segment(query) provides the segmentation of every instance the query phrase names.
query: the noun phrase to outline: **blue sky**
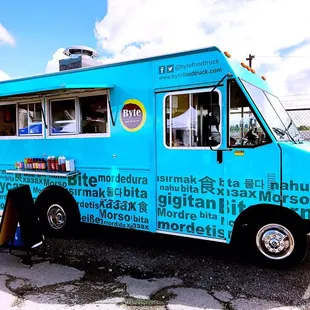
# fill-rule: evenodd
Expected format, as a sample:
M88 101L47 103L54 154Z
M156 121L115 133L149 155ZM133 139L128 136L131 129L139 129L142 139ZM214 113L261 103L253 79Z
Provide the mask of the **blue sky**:
M95 22L103 19L106 13L107 5L106 1L102 0L98 0L84 1L80 0L70 1L57 0L49 1L36 0L8 1L2 0L0 6L0 22L15 39L15 47L8 44L0 45L0 69L12 77L26 76L45 72L46 65L58 48L74 45L86 45L97 49L97 41L94 34Z
M0 79L23 77L57 71L59 58L64 58L63 49L73 45L86 45L96 49L104 63L134 59L212 46L229 51L233 58L245 62L249 54L254 54L253 67L258 74L266 76L269 83L277 95L291 101L296 94L296 102L310 104L310 22L308 10L308 0L158 0L96 0L89 1L81 0L70 1L56 0L52 1L32 0L22 0L18 1L0 0ZM307 101L300 95L307 94Z

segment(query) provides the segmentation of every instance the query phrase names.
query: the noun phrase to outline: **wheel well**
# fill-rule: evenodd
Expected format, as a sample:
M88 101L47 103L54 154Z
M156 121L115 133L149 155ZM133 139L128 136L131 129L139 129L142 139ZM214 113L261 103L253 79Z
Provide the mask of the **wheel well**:
M305 233L307 233L310 231L307 228L306 222L294 211L285 207L267 204L260 204L254 205L249 207L242 211L235 221L234 226L232 232L232 241L238 238L237 236L243 229L247 227L247 225L253 221L258 220L265 217L280 218L287 218L301 226Z
M51 185L45 188L44 188L35 201L35 206L37 210L40 208L40 204L48 198L57 196L60 197L65 198L71 206L75 207L76 211L80 217L80 214L78 206L78 205L75 199L70 192L66 189L60 186L55 185Z

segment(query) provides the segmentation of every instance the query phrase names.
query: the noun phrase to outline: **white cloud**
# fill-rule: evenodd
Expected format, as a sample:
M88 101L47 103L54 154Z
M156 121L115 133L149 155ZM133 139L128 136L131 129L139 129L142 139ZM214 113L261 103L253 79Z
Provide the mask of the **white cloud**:
M15 40L13 37L1 23L0 24L0 45L5 44L15 45ZM6 80L10 79L9 75L8 75L4 72L0 70L0 81Z
M215 45L224 50L228 50L232 55L232 57L244 62L249 53L256 55L253 64L254 69L260 74L266 75L269 83L273 86L275 93L281 96L289 94L304 93L310 93L310 88L306 80L310 75L310 65L309 58L301 58L296 56L310 56L310 45L299 48L288 55L293 57L280 57L279 50L299 44L305 40L310 39L309 28L308 0L183 0L109 0L107 15L95 25L95 35L98 40L98 46L111 56L103 58L104 63L113 62L193 49Z
M13 37L4 26L0 23L0 45L2 44L6 44L15 45L15 39Z
M49 61L48 62L46 66L46 73L50 73L59 71L59 60L61 59L68 58L68 56L64 55L63 52L66 49L62 48L60 48L53 54L53 58Z
M4 72L0 70L0 81L2 81L10 79L9 75L8 75Z

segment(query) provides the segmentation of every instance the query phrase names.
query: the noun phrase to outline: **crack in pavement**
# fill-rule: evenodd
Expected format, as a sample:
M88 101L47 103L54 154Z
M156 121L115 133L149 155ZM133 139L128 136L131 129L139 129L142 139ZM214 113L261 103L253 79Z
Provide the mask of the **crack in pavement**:
M0 272L0 280L1 286L0 295L1 309L17 308L22 309L26 307L34 309L43 305L45 309L53 306L56 310L64 305L81 309L86 309L88 305L110 305L115 309L138 309L145 308L173 310L205 309L206 306L215 310L219 309L236 310L261 309L262 304L266 309L278 307L282 309L301 309L285 306L275 301L249 296L235 294L235 297L227 290L217 290L213 287L205 288L194 287L184 284L183 280L176 277L148 278L138 279L128 275L122 276L112 273L111 269L89 268L87 272L71 267L48 262L37 262L32 269L22 266L17 257L0 254L1 259Z

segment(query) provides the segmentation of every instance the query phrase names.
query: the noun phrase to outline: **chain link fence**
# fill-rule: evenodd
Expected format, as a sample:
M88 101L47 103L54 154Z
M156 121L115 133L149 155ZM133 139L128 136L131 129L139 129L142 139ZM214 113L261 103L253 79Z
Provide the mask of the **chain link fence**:
M286 110L299 130L302 138L305 140L310 141L310 108L287 108Z

